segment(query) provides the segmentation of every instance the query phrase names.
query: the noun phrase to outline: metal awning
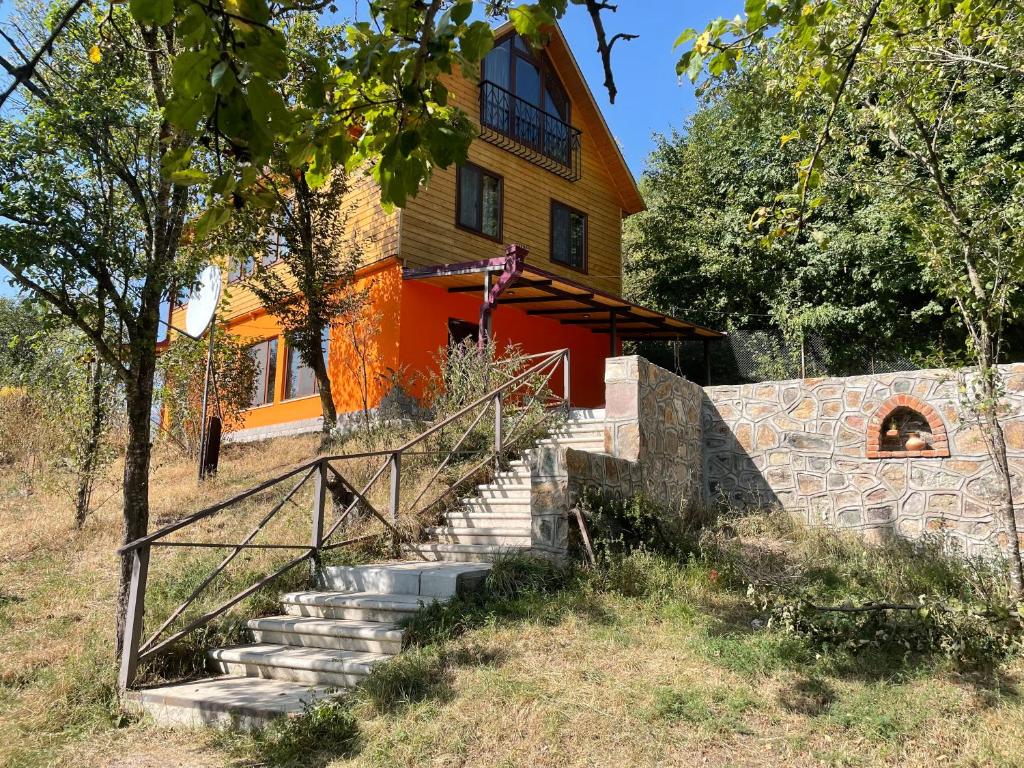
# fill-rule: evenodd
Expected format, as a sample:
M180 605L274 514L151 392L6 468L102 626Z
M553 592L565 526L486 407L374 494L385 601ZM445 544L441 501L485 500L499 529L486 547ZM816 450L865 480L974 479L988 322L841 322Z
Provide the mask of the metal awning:
M724 333L706 328L633 303L624 299L530 265L522 264L518 272L500 292L494 303L524 311L527 315L548 318L569 326L577 326L595 333L608 334L614 339L636 341L659 340L700 340L709 341L725 337ZM451 293L467 293L485 296L491 285L490 277L500 274L507 260L501 258L474 262L426 267L407 267L403 272L404 279L421 281L444 289Z

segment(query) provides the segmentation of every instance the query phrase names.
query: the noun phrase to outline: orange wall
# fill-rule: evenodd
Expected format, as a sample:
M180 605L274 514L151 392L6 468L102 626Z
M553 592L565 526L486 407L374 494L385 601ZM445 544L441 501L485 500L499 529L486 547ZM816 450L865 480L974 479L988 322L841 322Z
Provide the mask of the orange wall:
M526 354L545 352L568 347L571 351L571 400L575 407L598 407L604 404L604 362L609 353L609 337L580 328L563 325L553 320L532 316L508 306L499 306L493 316L493 332L499 344L518 343ZM416 281L407 281L404 285L401 304L402 318L399 347L401 363L413 371L436 371L437 351L447 345L447 325L449 317L474 323L479 321L481 298L467 294L451 294L442 289ZM552 389L561 395L562 382L560 370L552 380ZM423 392L422 381L413 390L417 395Z
M367 330L368 405L375 408L390 387L389 374L398 369L399 327L399 293L402 287L401 268L395 260L388 261L365 270L357 284L370 290L370 299L357 327ZM274 403L244 411L242 427L249 428L280 424L317 417L322 414L319 395L283 400L287 365L286 346L277 320L260 309L233 322L229 327L232 333L252 343L278 336L278 353ZM331 328L328 358L328 365L334 400L339 413L359 411L362 407L362 390L358 356L354 352L350 336L343 327Z
M359 325L366 330L368 342L369 407L374 408L397 380L419 397L425 391L426 376L436 373L438 352L448 344L448 318L479 322L480 297L453 293L416 281L402 281L400 264L391 260L361 276L360 283L371 290L371 300ZM575 407L598 407L604 404L604 362L609 353L609 336L563 325L553 320L529 316L521 310L499 306L493 317L493 329L500 348L515 342L528 354L567 348L571 350L571 400ZM318 395L284 401L287 350L276 320L261 310L236 320L229 328L232 333L251 343L278 336L278 356L274 403L245 411L241 428L263 427L318 417L322 412ZM338 414L357 412L363 407L358 358L344 329L335 327L331 333L328 364ZM556 394L561 394L562 378L559 370L550 383Z

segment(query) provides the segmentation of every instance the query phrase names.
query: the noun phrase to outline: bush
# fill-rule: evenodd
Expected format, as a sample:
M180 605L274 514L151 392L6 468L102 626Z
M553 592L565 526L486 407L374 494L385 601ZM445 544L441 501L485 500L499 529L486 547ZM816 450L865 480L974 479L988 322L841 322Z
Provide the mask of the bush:
M633 551L641 550L679 557L684 556L692 547L681 514L655 502L642 494L623 500L608 497L593 489L588 488L583 491L578 503L587 521L588 531L595 554L599 560L613 559Z

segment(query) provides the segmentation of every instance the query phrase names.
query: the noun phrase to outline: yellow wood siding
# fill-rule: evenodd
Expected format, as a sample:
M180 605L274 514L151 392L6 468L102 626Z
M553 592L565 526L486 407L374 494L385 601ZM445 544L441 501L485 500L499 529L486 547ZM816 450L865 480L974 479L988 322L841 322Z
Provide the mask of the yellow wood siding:
M354 240L363 243L365 251L364 266L398 254L398 212L385 213L380 204L379 188L370 176L357 172L350 189L343 198L342 209L348 211L348 227ZM242 284L225 282L224 319L232 320L257 311L262 307L255 295Z
M505 244L520 243L529 249L528 263L590 286L616 294L621 294L621 258L622 200L593 139L601 127L581 122L576 105L583 92L572 87L568 73L558 72L573 101L572 120L574 126L582 130L582 173L579 182L570 182L481 139L474 140L469 153L472 162L503 177L504 212L501 243L456 227L456 170L435 171L428 186L411 199L401 214L399 257L409 265L426 265L463 262L502 256ZM588 214L588 265L586 274L552 262L550 258L550 231L551 203L553 199ZM460 76L445 81L452 93L452 103L462 108L477 124L479 120L479 85Z

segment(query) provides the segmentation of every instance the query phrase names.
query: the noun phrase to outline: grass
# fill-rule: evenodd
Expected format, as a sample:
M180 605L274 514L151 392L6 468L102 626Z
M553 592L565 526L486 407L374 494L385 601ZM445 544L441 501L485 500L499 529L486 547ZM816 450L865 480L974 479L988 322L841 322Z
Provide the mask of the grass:
M55 496L21 494L13 477L0 478L0 766L188 765L193 766L589 766L593 765L1016 766L1024 764L1024 704L1017 689L1024 666L1016 655L989 666L965 667L940 654L826 647L767 623L768 614L747 598L747 584L785 594L809 592L824 604L847 598L904 600L926 592L971 601L993 586L983 566L952 561L930 547L918 552L900 544L870 549L855 540L794 527L786 518L767 515L728 521L705 531L691 558L678 561L642 551L614 561L598 572L553 569L531 560L508 559L493 570L486 595L432 608L409 622L407 652L375 671L365 687L342 701L253 735L167 730L121 716L114 697L112 602L116 576L112 551L119 537L117 498L96 512L81 532L71 531L68 505ZM159 519L224 497L275 471L256 447L229 448L215 484L197 490L188 465L163 456L157 463L153 488ZM188 595L215 556L168 552L155 567L153 605L161 611ZM298 463L315 450L315 438L276 442L275 461ZM180 651L180 667L158 670L168 676L194 667L204 640L198 637ZM236 587L269 562L258 558L238 563L225 588ZM245 610L271 610L277 586L260 595ZM221 642L238 630L244 611L233 624L225 623L206 641ZM226 522L208 535L238 534Z

